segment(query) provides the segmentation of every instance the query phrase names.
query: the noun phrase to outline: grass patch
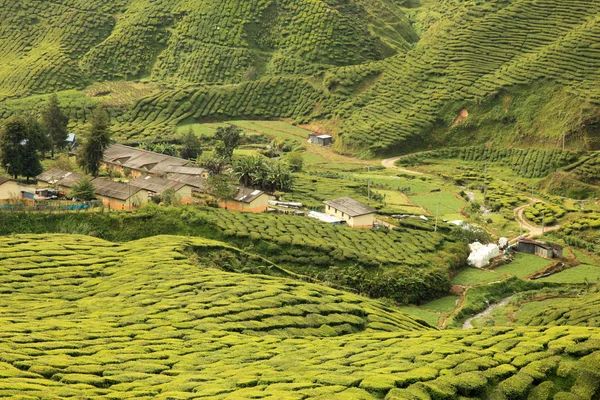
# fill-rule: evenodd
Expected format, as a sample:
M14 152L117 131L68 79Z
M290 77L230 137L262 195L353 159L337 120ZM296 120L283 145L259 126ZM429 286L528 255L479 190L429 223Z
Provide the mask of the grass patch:
M490 270L483 270L475 268L469 267L462 271L452 280L452 284L456 285L467 286L471 286L484 283L489 283L498 281L503 279L506 275L502 273Z
M497 268L494 270L502 273L514 275L520 278L523 278L541 270L553 264L552 261L534 255L516 252L515 259L509 264Z

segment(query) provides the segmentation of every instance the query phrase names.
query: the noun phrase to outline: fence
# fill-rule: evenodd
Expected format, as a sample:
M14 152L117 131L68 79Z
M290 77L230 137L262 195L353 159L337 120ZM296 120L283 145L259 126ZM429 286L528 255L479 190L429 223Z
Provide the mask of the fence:
M87 211L94 208L104 207L103 203L98 200L82 202L76 202L65 200L35 200L20 199L16 200L10 200L0 205L0 211L17 212L28 212L32 211L47 212L76 212Z

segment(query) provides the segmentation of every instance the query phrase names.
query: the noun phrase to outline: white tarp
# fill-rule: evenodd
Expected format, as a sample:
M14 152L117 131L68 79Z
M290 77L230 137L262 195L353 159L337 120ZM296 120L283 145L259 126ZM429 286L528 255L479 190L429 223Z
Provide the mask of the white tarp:
M499 247L502 249L508 247L509 242L508 238L501 237L498 242Z
M471 252L468 258L468 264L477 268L482 268L489 265L490 260L498 256L500 252L498 245L492 244L484 245L478 242L475 242L469 245Z

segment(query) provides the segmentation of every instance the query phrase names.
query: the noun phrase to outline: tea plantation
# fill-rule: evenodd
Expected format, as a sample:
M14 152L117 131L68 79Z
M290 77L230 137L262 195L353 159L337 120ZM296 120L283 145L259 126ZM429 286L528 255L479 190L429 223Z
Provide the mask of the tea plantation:
M40 2L33 0L11 0L0 3L0 116L5 117L31 106L38 107L47 94L58 92L62 106L67 107L74 131L81 131L93 105L101 102L109 106L114 130L120 140L170 139L180 123L216 120L291 118L295 123L311 122L337 134L337 150L367 156L449 144L464 145L492 141L500 146L559 148L563 140L573 150L599 148L595 133L600 97L596 84L599 78L598 20L600 5L594 0L527 0L482 2L468 1L411 2L350 0L276 0L228 1L142 0ZM546 161L563 162L547 153L522 165L527 176L538 176ZM139 85L131 96L129 84Z
M383 304L325 287L274 277L234 274L201 265L198 261L205 252L222 250L242 255L240 251L215 241L185 237L161 236L120 244L78 235L18 235L0 238L0 396L47 399L64 398L232 399L247 398L298 399L336 398L341 399L448 399L471 398L515 399L519 398L592 399L600 393L600 331L594 327L532 327L437 331Z

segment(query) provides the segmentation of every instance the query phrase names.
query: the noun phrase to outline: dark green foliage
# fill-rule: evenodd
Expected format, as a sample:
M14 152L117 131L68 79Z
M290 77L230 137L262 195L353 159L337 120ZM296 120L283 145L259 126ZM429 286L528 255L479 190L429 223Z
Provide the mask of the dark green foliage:
M185 159L196 160L202 153L202 143L194 133L190 127L190 130L183 135L180 140L182 144L181 149L179 153L180 157Z
M208 185L208 193L212 195L216 199L219 201L226 201L232 199L238 191L236 187L231 184L227 175L222 174L220 175L214 175L209 178Z
M71 189L69 193L71 197L80 201L89 201L95 199L95 187L92 181L88 178L84 177L79 180Z
M67 133L67 127L69 120L60 109L57 95L53 94L47 101L41 113L41 122L44 130L50 139L50 149L53 158L55 151L61 151L66 147Z
M112 133L109 124L109 116L103 107L99 105L94 111L92 115L88 131L83 145L78 156L78 162L82 169L87 173L94 176L98 176L100 165L106 148L110 145Z
M232 125L228 125L225 127L220 127L216 129L215 136L216 141L217 139L217 144L215 148L215 155L229 162L232 158L234 150L240 145L242 138L242 131L239 127Z
M43 148L45 142L38 121L31 117L26 119L20 116L14 116L5 121L0 132L0 161L3 168L13 177L24 176L28 179L36 176L43 171L38 152Z

